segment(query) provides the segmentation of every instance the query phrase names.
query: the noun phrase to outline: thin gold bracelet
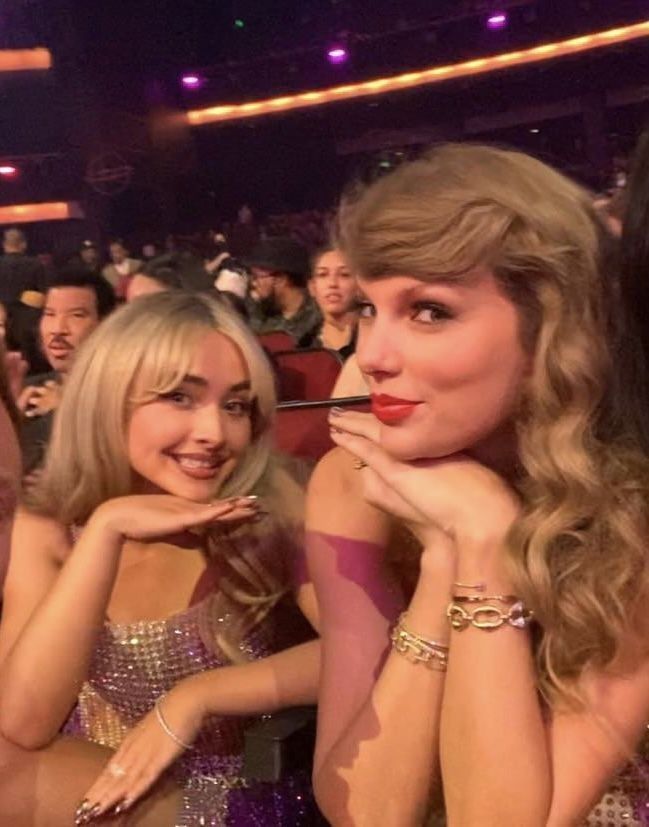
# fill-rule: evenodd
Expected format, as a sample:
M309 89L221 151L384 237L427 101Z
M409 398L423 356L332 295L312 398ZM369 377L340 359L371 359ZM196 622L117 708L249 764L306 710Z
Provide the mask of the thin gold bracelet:
M449 645L420 636L411 632L404 627L403 623L406 616L402 614L392 631L390 637L393 649L413 664L422 664L433 671L447 671Z

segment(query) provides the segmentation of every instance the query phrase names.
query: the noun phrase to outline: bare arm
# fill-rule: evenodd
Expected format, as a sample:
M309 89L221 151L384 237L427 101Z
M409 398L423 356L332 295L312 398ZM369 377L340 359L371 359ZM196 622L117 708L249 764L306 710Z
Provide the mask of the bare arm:
M220 520L237 520L251 517L253 506L237 501L225 501L202 505L164 495L116 498L101 505L90 518L79 540L71 551L64 529L54 521L23 513L17 519L12 542L12 556L5 595L7 604L0 637L0 732L8 739L28 749L44 746L56 735L74 702L86 674L96 639L101 629L119 565L122 543L127 538L149 540Z
M350 455L336 450L324 459L313 476L308 499L309 560L321 614L323 659L314 783L318 800L326 817L335 825L421 825L428 809L437 765L439 712L444 683L444 674L414 665L388 649L389 629L403 607L403 598L397 585L391 579L383 562L390 529L386 517L364 501L358 472L354 471ZM408 610L408 626L418 633L442 642L447 633L444 615L452 574L444 575L442 569L421 579Z
M581 822L604 792L608 782L619 766L629 760L649 716L649 661L639 665L633 674L622 677L590 673L581 683L588 704L583 712L554 713L546 724L537 690L530 642L526 633L509 627L489 633L473 628L453 633L442 719L442 765L449 821L451 825L490 827L507 823L536 827L570 827ZM469 580L477 574L499 592L511 590L501 566L482 556L472 540L469 558L480 556L479 562L464 569Z
M16 518L12 540L12 553L5 591L5 601L0 638L0 730L5 737L26 748L35 748L45 745L55 736L73 704L87 670L92 649L102 624L118 566L120 543L110 539L91 521L74 549L70 553L65 529L53 521L22 512Z

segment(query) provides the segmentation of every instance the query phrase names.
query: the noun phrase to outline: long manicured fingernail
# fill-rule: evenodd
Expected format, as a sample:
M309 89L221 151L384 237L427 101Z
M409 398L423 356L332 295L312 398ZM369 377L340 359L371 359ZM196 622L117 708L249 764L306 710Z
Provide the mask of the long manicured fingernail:
M335 406L333 407L332 407L330 412L332 416L339 416L345 413L345 409L339 406Z
M97 804L88 812L87 817L88 821L91 821L102 813L103 809L102 805Z

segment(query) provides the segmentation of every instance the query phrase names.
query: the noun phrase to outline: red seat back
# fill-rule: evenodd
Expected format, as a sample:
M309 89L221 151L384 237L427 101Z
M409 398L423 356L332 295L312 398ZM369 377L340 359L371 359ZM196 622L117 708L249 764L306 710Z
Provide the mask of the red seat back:
M312 350L286 351L272 354L272 359L278 378L278 397L280 401L299 400L316 400L329 398L332 392L342 366L340 358L335 352L324 349L314 349Z
M296 341L288 332L282 331L269 332L258 336L260 343L266 352L270 354L281 351L289 351L295 349L297 345Z
M301 408L278 409L274 428L274 444L277 451L308 460L317 461L334 446L330 436L328 420L330 407L316 408ZM362 404L347 408L353 410L368 410L368 404Z

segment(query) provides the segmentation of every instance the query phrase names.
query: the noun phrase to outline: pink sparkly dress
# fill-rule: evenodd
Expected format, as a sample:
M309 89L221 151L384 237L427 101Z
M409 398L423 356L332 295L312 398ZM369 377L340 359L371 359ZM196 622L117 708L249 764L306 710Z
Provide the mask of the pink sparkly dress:
M98 640L87 679L80 692L77 703L63 729L65 734L116 749L128 731L153 709L156 700L180 681L194 674L232 664L233 660L219 643L231 638L241 640L237 647L246 661L260 659L304 640L304 627L294 608L285 601L281 602L250 632L238 639L235 633L243 610L237 603L215 589L218 577L213 567L208 567L196 588L190 607L165 619L124 624L106 623ZM174 827L285 827L304 827L321 823L313 800L308 769L290 775L278 783L249 782L242 775L244 729L256 720L252 718L214 716L207 720L192 749L181 756L169 771L183 792L183 804ZM281 558L281 552L275 544L275 558Z

